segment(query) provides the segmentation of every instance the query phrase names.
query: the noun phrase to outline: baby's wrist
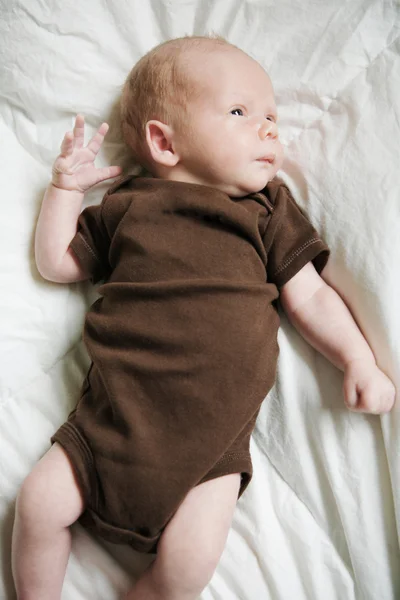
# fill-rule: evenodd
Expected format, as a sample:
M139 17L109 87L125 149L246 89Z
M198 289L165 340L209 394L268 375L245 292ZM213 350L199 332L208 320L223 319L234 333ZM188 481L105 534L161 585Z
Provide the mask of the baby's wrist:
M81 196L82 198L84 195L84 191L73 188L68 188L62 187L56 183L52 180L49 185L55 189L55 191L68 192L68 193L76 195L77 194Z
M376 367L376 361L374 356L372 352L364 356L356 356L349 359L345 362L344 366L344 370L347 370L352 367L358 364L365 368L370 368L372 369Z

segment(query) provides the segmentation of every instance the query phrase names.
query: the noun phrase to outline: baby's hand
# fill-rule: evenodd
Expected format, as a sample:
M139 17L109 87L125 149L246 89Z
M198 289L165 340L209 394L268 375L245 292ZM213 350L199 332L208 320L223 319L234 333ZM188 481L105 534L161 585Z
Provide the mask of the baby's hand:
M345 368L344 375L344 394L345 402L350 410L375 414L379 414L389 412L393 406L396 392L393 384L389 378L378 368L374 362L368 360L356 359L348 363Z
M103 181L120 175L122 171L121 167L115 166L100 168L95 168L94 161L103 142L109 127L107 123L103 123L85 148L84 145L84 117L81 115L77 115L73 132L67 132L65 135L61 145L61 153L55 161L52 170L52 184L56 187L67 190L72 191L84 192L96 184Z

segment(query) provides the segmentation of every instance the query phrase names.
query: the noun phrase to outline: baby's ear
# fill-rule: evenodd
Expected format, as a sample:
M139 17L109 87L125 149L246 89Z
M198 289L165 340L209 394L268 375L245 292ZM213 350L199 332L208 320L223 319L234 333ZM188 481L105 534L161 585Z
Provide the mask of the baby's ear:
M175 151L173 144L173 131L171 127L157 120L151 120L146 123L146 139L150 153L154 161L162 166L171 167L175 166L179 162L179 157Z

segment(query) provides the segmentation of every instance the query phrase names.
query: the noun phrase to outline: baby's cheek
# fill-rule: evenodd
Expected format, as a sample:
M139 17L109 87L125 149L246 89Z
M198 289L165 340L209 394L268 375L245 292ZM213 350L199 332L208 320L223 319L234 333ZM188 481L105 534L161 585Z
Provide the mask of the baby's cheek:
M224 166L229 168L229 166L240 164L244 152L244 148L240 145L234 145L227 142L220 150L220 161Z
M276 158L276 162L277 170L281 167L284 161L284 151L283 147L279 141L279 145L277 148Z

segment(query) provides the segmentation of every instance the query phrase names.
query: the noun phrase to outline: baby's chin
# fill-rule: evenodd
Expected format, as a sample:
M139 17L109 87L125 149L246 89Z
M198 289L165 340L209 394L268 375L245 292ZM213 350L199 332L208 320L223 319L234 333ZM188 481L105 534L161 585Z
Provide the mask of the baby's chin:
M227 193L232 197L243 197L255 193L262 191L271 180L272 180L276 173L274 172L268 176L253 178L248 181L241 182L235 185L232 185L231 190Z

